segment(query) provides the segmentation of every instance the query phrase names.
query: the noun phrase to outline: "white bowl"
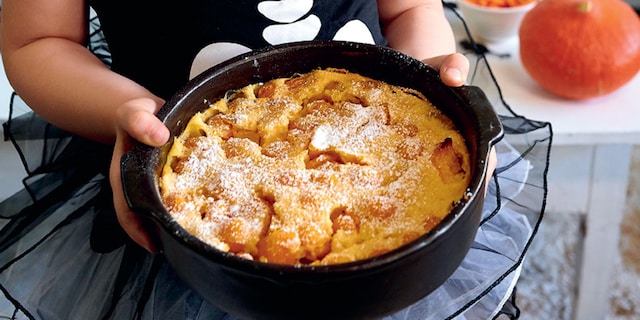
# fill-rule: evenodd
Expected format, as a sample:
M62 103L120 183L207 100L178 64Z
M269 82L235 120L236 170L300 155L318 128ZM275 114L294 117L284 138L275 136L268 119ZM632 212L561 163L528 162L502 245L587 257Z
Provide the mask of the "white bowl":
M517 37L520 24L526 13L536 5L538 1L533 1L529 3L518 6L508 7L493 7L483 6L472 3L467 0L458 0L458 5L472 35L476 42L487 44L495 44L507 41Z

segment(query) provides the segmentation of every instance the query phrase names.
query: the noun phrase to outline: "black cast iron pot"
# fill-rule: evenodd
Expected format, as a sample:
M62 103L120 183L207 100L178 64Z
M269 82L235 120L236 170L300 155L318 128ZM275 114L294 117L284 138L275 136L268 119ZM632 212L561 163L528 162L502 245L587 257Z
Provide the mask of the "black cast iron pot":
M436 71L423 63L398 52L384 47L354 43L329 41L286 44L248 53L211 68L191 81L163 106L158 115L174 136L179 135L192 115L219 99L228 91L250 84L327 67L341 68L393 84L417 89L454 121L466 140L472 156L472 179L465 199L432 231L394 251L369 259L350 263L318 267L276 265L247 260L218 250L202 242L181 228L170 216L160 200L157 179L170 145L154 148L138 144L122 158L122 174L125 196L130 206L146 221L168 261L183 280L210 302L229 313L252 319L305 319L378 318L413 304L440 286L457 268L469 250L479 226L484 197L483 187L487 174L487 163L490 147L502 137L502 126L486 97L479 88L468 86L450 88L442 84Z

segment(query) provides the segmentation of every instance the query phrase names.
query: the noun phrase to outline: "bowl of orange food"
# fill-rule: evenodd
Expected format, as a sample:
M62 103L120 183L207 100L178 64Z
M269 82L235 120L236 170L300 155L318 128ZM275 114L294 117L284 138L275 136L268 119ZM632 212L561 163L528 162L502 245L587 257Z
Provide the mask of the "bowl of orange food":
M478 42L486 44L500 44L517 38L519 28L520 24L526 13L536 5L538 0L459 0L458 5L471 33Z
M131 208L140 213L166 259L186 283L219 308L244 318L287 319L380 318L413 304L440 286L457 269L473 242L482 212L489 150L502 136L501 123L481 90L470 86L452 88L442 84L436 70L417 60L389 48L352 42L315 41L280 45L250 52L211 68L185 85L157 114L174 136L168 144L158 149L138 144L122 158L122 176L125 196Z

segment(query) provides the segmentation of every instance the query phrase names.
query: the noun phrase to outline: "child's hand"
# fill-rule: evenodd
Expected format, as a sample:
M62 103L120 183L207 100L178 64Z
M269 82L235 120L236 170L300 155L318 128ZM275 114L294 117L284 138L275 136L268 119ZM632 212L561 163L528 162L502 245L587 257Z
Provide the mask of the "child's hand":
M167 142L170 135L168 130L155 114L163 102L159 100L141 98L128 101L117 109L117 135L110 167L110 181L113 191L114 204L119 222L127 234L137 243L152 253L156 253L157 249L153 244L151 238L141 224L139 217L128 206L125 200L122 187L120 165L120 160L123 154L131 148L133 139L151 146L160 146Z
M465 56L459 53L453 53L453 54L438 56L423 60L426 63L440 71L440 76L443 82L448 86L457 87L463 85L466 81L469 69L469 61Z

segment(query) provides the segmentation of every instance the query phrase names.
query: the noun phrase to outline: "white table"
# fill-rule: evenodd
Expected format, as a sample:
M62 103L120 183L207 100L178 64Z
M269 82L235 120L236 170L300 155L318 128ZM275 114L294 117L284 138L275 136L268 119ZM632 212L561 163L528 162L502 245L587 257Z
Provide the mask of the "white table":
M501 88L505 99L516 113L530 119L550 122L554 133L550 166L548 175L549 187L547 214L560 213L574 213L583 214L585 218L585 229L578 273L578 293L573 314L573 319L604 319L609 307L609 290L612 278L614 254L618 249L620 226L625 206L631 156L633 145L640 144L640 73L629 83L610 95L587 101L570 101L559 98L547 92L535 83L526 72L520 62L517 38L502 44L488 47L493 52L510 54L510 58L501 58L495 55L487 55L489 63ZM451 15L450 20L459 39L466 39L461 23ZM495 105L499 113L508 114L499 103ZM483 82L474 83L482 88Z

